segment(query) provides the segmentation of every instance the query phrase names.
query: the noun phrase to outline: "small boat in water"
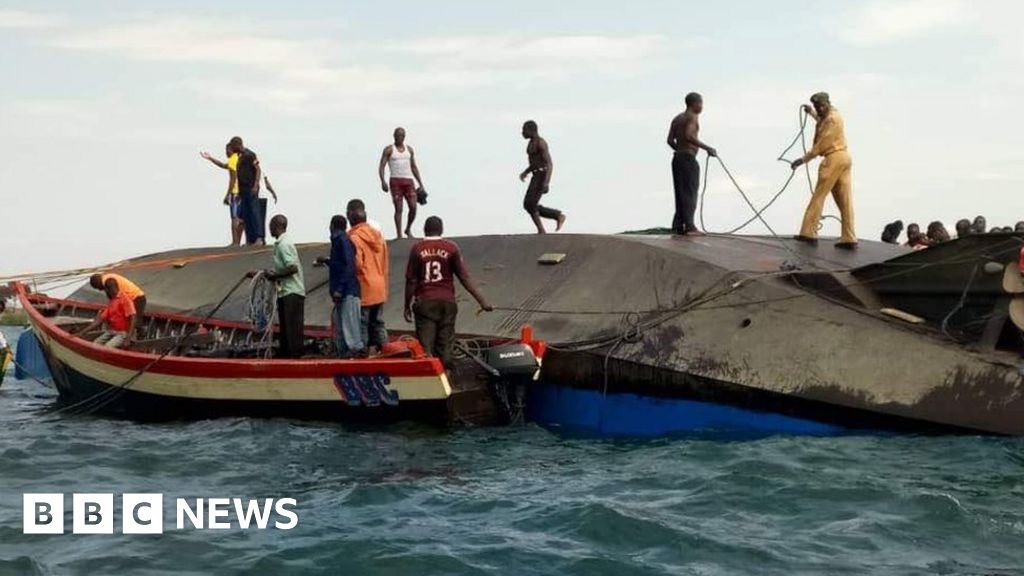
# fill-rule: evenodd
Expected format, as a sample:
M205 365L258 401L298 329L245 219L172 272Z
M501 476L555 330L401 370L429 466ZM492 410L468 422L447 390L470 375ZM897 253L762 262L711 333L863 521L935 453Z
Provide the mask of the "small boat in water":
M65 411L115 415L140 420L162 420L244 415L370 422L414 420L436 423L498 424L521 417L523 386L538 375L545 344L527 339L475 339L447 371L438 359L426 355L418 341L408 336L392 340L381 356L363 359L331 358L331 332L326 329L305 329L307 355L300 359L268 359L271 342L264 343L250 324L147 311L138 324L139 338L127 349L107 347L69 332L90 322L104 308L101 304L30 294L24 285L14 285L48 365Z

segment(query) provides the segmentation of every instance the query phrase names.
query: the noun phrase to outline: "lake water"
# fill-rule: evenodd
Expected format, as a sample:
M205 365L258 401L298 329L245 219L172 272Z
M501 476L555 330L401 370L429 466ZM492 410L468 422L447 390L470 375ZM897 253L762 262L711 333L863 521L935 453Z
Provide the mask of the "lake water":
M89 416L53 416L44 412L56 399L53 389L9 376L0 392L0 574L587 574L1024 574L1024 440L979 437L849 436L829 438L773 437L744 441L691 438L635 441L567 438L535 426L445 431L411 425L362 430L329 423L236 419L164 424L136 424ZM199 497L296 498L299 525L291 530L175 530L172 507L164 535L122 535L98 535L70 535L51 536L21 534L22 493L63 492L70 507L72 492L162 492L166 499Z

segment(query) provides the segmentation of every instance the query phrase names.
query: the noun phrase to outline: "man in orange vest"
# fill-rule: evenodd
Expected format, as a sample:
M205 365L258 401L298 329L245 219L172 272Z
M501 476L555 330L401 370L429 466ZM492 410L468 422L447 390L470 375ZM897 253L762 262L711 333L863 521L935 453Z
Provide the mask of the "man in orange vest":
M387 334L383 316L383 307L388 297L389 268L388 245L381 232L368 224L365 206L362 200L354 199L347 204L347 216L351 227L348 234L356 249L355 261L356 275L360 285L362 313L362 339L371 354L380 350L387 341Z
M108 299L108 305L87 327L74 333L87 333L104 324L104 332L92 342L96 344L109 347L128 348L134 340L134 334L139 315L131 299L126 292L120 290L119 285L115 279L107 278L104 282L103 287Z
M116 283L120 293L122 293L131 300L139 317L143 317L147 303L144 291L138 286L123 276L112 273L95 274L90 277L90 283L91 287L99 291L106 291L106 284L107 280L112 280Z

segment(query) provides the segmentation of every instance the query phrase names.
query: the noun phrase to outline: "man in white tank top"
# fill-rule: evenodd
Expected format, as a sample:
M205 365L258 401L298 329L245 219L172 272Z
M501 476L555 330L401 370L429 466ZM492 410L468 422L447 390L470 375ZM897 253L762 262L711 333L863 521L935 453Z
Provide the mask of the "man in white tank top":
M401 239L403 235L402 222L403 202L408 205L409 214L404 231L405 236L412 237L412 226L416 216L417 206L417 186L423 188L422 180L417 166L413 149L405 144L405 128L399 127L394 130L394 144L386 147L381 158L378 171L382 190L386 193L390 191L394 206L394 219L397 238ZM389 168L390 176L389 180L385 180L385 166Z

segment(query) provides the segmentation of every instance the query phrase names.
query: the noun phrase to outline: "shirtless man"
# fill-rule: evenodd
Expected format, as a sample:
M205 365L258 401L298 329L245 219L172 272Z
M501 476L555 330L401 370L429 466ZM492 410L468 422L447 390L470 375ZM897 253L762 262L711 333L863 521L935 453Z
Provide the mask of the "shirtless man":
M394 143L385 148L379 163L378 172L382 189L385 193L390 192L392 197L394 208L394 218L397 239L402 239L402 223L403 201L407 204L409 212L406 226L404 232L407 237L412 237L412 226L417 214L417 188L423 189L422 182L412 147L405 144L406 133L404 128L398 126L393 133ZM389 167L390 175L389 181L385 181L385 166Z
M539 204L542 195L548 193L553 166L547 142L539 136L537 123L529 119L522 127L522 137L529 140L527 148L529 165L520 175L520 180L525 181L526 177L532 174L524 200L524 209L530 214L539 234L545 234L545 230L541 218L556 220L556 231L560 231L566 219L565 214L556 209L546 207Z
M703 105L701 94L689 93L685 98L686 110L678 115L672 120L668 134L667 143L674 151L672 163L672 171L675 201L675 213L672 224L673 232L678 235L703 235L694 222L694 214L696 209L700 175L700 169L696 157L699 149L704 149L712 158L717 156L717 151L699 140L698 135L700 127L698 117L702 113Z

